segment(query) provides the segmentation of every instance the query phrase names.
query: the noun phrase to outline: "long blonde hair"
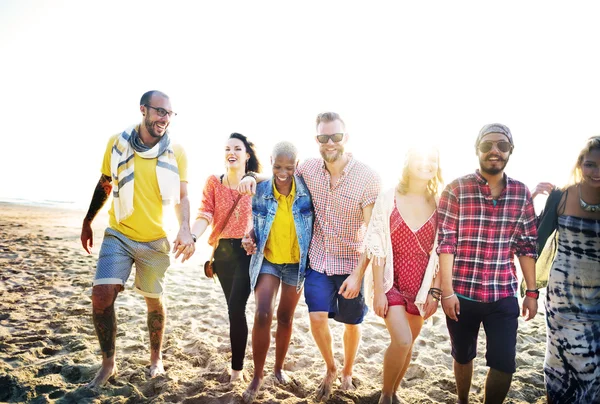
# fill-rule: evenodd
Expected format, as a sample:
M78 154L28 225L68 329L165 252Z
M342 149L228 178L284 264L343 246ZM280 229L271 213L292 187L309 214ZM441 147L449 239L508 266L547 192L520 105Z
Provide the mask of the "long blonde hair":
M429 198L434 198L439 195L440 192L443 185L442 171L441 170L439 148L432 146L428 150L435 153L437 157L437 162L438 166L436 174L428 181L427 188ZM404 165L401 177L397 186L397 189L400 194L405 194L407 193L410 181L410 168L409 170L410 159L417 155L422 154L422 150L415 148L410 148L407 153L405 158Z
M583 179L581 164L583 163L584 156L589 153L593 150L600 149L600 136L593 136L588 138L584 146L580 152L577 159L576 163L572 171L571 176L571 184L579 184Z

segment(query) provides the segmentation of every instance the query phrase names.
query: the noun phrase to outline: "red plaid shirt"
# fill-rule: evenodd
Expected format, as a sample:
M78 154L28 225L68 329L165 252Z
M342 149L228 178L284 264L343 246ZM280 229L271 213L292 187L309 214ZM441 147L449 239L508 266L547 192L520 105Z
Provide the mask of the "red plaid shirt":
M514 255L537 258L536 249L537 230L535 213L529 190L524 184L504 175L506 186L494 207L490 188L485 179L478 170L474 173L460 178L449 184L443 192L438 207L439 241L437 253L455 254L453 270L453 287L455 292L470 299L482 302L493 302L509 296L516 296L518 284L516 270L513 259Z
M325 168L324 160L316 158L307 160L298 167L298 174L302 176L311 194L315 210L315 219L312 239L309 250L309 260L311 269L329 275L343 275L350 274L357 265L366 228L363 217L362 209L374 203L381 187L379 176L370 168L364 164L356 160L348 153L350 159L335 186L331 187L330 174Z

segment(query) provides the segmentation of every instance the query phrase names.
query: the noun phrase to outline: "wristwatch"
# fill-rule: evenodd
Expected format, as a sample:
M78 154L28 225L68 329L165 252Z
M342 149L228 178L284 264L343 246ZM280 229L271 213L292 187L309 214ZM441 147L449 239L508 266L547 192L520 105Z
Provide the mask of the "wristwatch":
M527 297L533 298L537 300L539 297L539 289L537 289L531 290L527 289L525 295Z
M257 176L255 172L251 171L247 171L242 177L242 179L246 177L252 177L255 181L257 180Z

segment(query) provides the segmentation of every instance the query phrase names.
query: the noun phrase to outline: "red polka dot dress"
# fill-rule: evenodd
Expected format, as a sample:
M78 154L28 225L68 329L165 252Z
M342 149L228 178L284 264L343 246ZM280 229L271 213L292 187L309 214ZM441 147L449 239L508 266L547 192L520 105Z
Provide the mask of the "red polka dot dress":
M437 211L433 212L429 219L418 230L412 230L403 219L395 205L390 217L390 229L392 245L394 272L394 282L392 287L386 294L389 306L402 305L406 307L407 314L420 315L419 311L414 301L421 285L429 260L430 252L433 247L437 224Z

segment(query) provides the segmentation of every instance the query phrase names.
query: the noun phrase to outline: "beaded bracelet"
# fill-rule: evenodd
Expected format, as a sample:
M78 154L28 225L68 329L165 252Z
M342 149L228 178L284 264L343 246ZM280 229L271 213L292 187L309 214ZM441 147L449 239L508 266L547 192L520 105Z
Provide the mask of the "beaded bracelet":
M430 288L428 292L428 294L432 296L434 300L436 300L438 303L440 300L442 290L438 288Z

